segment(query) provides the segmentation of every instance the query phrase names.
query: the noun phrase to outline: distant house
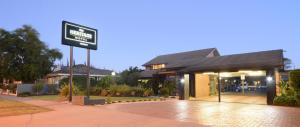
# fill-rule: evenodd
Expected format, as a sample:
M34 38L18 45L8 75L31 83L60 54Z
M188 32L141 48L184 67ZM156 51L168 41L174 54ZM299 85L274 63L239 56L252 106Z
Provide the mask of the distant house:
M58 66L54 71L46 76L47 84L59 84L60 80L64 79L65 78L69 77L69 66ZM93 67L91 67L90 70L90 78L95 78L93 79L99 80L103 77L107 76L114 75L115 72L111 70L104 69L100 69ZM87 66L83 64L78 64L80 65L74 65L73 70L73 76L86 76L87 74L86 75L87 70Z

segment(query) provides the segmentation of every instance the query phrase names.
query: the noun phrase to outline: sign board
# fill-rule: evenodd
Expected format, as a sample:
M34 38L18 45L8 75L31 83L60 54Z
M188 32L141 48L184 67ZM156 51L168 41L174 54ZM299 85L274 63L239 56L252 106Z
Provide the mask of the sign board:
M63 21L62 24L62 44L72 46L84 48L90 49L97 50L97 29L95 29L84 26L69 22L65 21Z

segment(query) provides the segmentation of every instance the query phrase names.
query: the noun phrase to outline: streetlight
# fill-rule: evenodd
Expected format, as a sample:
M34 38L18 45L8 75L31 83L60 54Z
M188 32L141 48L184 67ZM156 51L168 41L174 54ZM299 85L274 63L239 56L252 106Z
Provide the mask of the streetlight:
M111 75L114 76L116 75L116 72L112 72Z
M183 84L184 84L185 81L183 77L181 80L180 78L180 83Z

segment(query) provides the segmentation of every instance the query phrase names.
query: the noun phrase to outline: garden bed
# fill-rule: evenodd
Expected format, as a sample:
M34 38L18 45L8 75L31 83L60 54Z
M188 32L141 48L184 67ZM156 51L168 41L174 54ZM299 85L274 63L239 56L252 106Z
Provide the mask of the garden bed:
M166 100L165 98L155 97L154 96L148 97L115 97L99 96L90 96L90 98L91 100L96 99L105 99L108 104L112 103L129 102L133 102L150 101L157 101ZM61 96L57 95L42 95L40 96L30 96L30 98L39 100L52 101L58 101L63 100ZM68 99L63 99L66 100Z

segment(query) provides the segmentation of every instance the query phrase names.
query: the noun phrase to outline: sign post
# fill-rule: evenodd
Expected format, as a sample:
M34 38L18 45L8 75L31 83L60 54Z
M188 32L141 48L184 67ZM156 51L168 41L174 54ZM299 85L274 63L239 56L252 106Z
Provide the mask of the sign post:
M87 67L88 65L87 72L87 96L89 100L90 90L90 49L87 49Z
M95 29L77 24L65 21L63 21L62 24L62 44L65 45L69 45L70 47L70 66L69 70L70 75L69 80L69 100L71 103L72 99L72 94L73 66L73 46L77 47L86 48L87 50L87 75L87 96L89 99L90 80L90 49L97 50L97 40L98 38L97 33L97 29Z
M69 80L69 91L72 91L72 87L73 73L73 46L70 46L70 60L69 73L70 73ZM69 92L69 102L73 101L72 100L72 92Z

